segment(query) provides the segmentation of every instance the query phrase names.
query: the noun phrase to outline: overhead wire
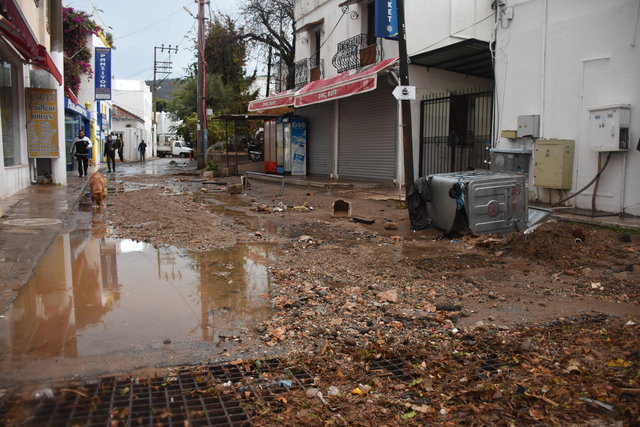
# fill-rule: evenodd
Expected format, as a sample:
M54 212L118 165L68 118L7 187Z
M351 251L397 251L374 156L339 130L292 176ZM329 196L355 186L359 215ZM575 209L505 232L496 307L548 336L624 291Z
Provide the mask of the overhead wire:
M133 32L124 35L119 37L113 39L119 40L136 34L137 34L146 30L153 26L154 26L176 15L176 11L177 12L183 9L181 8L180 8L168 15L155 22L150 24L143 28Z
M321 49L324 45L330 38L333 33L334 32L344 16L345 16L347 11L349 10L349 6L348 5L342 9L342 14L331 31L330 32L325 38L324 42L321 43L320 47Z
M417 52L412 55L416 55L424 52L426 51L432 47L448 39L449 38L469 29L485 21L490 18L494 17L494 12L486 17L480 20L473 23L468 26L457 31L429 45Z

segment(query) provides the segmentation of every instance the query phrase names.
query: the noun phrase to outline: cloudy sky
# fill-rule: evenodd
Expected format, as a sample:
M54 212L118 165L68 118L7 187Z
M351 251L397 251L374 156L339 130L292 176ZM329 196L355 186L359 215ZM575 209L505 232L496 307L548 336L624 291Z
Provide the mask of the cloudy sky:
M197 15L197 3L192 0L63 0L63 6L79 9L91 14L96 23L104 27L113 34L115 47L112 59L112 73L117 79L148 80L153 79L153 64L154 46L178 46L178 53L172 53L170 57L167 52L157 52L157 61L172 61L172 77L179 77L185 75L185 70L194 59L194 48L196 32L195 19L184 8L189 9L193 15ZM237 17L239 0L210 0L210 13L214 15L221 12ZM209 8L205 6L205 16L209 18Z

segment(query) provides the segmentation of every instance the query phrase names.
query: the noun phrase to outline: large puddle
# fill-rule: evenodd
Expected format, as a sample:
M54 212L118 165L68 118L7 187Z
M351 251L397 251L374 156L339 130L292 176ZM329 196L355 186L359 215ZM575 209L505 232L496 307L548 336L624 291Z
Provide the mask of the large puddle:
M145 243L105 237L107 231L96 222L92 231L79 231L60 236L43 258L29 283L23 287L9 310L0 320L0 355L2 372L12 369L12 362L40 359L61 359L102 355L114 352L161 348L181 343L209 342L252 333L254 326L269 315L269 283L268 268L276 253L267 246L246 245L205 253L191 253L174 248L157 249Z

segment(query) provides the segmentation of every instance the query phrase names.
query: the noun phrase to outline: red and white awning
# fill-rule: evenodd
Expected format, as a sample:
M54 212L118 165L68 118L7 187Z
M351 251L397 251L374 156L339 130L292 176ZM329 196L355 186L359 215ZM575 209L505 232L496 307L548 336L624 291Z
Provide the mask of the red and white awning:
M0 2L0 36L6 40L25 60L51 73L61 85L64 79L44 46L38 44L31 30L15 0L9 0Z
M294 106L299 107L329 101L346 97L356 94L368 92L377 89L377 74L382 71L394 65L399 58L395 57L380 62L360 70L354 70L345 72L333 77L316 81L309 83L300 89L295 95Z
M377 89L377 74L395 65L399 58L395 57L377 63L359 70L348 71L330 78L310 82L296 92L290 90L259 100L251 101L248 108L250 112L288 106L300 107L338 99L361 93L368 92Z
M250 101L248 108L248 111L251 112L282 107L288 106L292 106L294 103L294 97L295 93L293 90L290 90L258 100Z

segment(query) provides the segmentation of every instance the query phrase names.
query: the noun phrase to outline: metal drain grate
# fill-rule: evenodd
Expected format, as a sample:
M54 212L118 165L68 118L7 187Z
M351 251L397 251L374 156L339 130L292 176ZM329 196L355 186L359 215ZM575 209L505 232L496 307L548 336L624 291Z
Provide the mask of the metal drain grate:
M313 377L304 369L282 365L276 359L245 364L207 365L181 369L171 376L148 379L106 377L94 382L55 390L53 398L38 400L30 418L26 422L31 425L54 426L72 426L76 425L97 426L128 425L153 426L157 425L176 426L249 426L251 417L242 406L255 397L270 399L285 391L304 388L313 383Z
M387 371L393 378L401 380L410 380L414 379L418 376L410 372L411 361L403 358L392 358L390 359L381 359L372 361L370 365L373 370L380 370Z

